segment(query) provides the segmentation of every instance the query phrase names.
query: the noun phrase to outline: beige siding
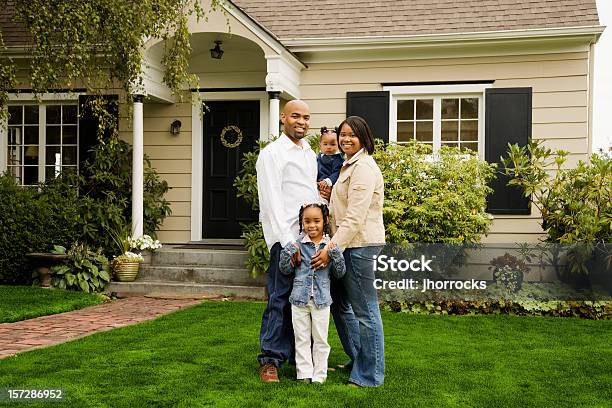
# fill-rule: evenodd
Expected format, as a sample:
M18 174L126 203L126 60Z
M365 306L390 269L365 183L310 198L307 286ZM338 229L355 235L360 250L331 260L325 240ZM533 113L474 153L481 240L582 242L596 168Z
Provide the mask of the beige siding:
M336 125L346 116L346 92L382 90L381 83L443 81L494 80L494 87L533 87L533 123L532 134L535 139L545 139L547 146L553 149L564 149L572 152L565 167L574 167L578 160L588 158L588 54L584 52L496 56L488 57L450 58L407 60L365 61L350 63L310 63L308 70L302 74L301 96L309 103L312 113L311 128L315 129L323 125ZM519 241L534 242L543 236L538 216L535 211L531 216L495 216L490 233L484 241L502 243Z
M143 111L144 121L144 153L151 159L151 163L163 179L168 182L170 189L165 198L170 202L172 213L165 221L158 232L159 239L165 243L182 243L190 241L191 182L191 103L163 104L145 102ZM131 117L122 117L120 121L120 136L124 139L131 142L132 138L132 128ZM176 136L170 135L170 124L176 119L180 120L182 125L180 134Z
M311 128L315 129L323 125L337 125L346 115L346 92L382 90L381 83L402 82L488 80L495 80L493 87L533 87L533 138L546 140L546 145L553 149L563 149L571 151L566 167L575 166L578 160L587 158L588 146L588 54L584 52L563 52L521 55L518 50L514 55L403 60L389 60L323 63L309 62L308 68L302 72L300 89L302 98L310 104L312 116ZM174 211L159 230L159 238L167 243L189 242L190 238L191 218L191 107L190 103L174 104L144 104L145 153L151 158L153 165L172 188L167 196ZM496 216L486 242L506 243L519 241L534 242L543 237L536 208L529 216ZM237 86L262 86L265 76L265 68L257 64L230 72L212 68L208 60L195 60L191 60L191 70L207 81L201 86L210 87ZM128 118L121 121L121 136L131 141L131 125ZM181 135L171 136L169 132L170 124L175 118L182 121Z

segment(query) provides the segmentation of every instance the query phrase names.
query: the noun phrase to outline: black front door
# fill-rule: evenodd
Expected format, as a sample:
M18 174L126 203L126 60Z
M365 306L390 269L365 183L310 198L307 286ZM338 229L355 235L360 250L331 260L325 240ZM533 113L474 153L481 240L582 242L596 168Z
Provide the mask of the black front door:
M204 109L203 144L203 187L202 236L207 239L216 238L233 239L240 238L241 232L239 222L252 222L257 219L257 215L243 199L237 197L233 182L241 167L241 161L243 153L254 150L256 144L259 139L260 121L259 101L212 101L206 103L208 110Z

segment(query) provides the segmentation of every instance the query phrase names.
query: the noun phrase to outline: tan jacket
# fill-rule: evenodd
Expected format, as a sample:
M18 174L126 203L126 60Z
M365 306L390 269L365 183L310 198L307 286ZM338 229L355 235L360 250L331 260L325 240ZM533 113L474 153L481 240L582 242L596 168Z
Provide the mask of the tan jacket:
M373 158L365 150L351 158L342 168L338 179L333 188L330 200L331 227L333 235L332 240L343 249L348 248L361 247L376 244L383 244L385 240L385 231L383 219L384 183L382 173Z

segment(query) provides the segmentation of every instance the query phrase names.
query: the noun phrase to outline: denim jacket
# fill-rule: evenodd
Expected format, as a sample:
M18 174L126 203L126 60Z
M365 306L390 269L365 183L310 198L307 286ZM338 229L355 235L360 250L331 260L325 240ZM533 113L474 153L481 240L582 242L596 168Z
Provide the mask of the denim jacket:
M280 256L280 271L284 274L288 275L295 273L292 291L289 300L291 304L300 307L305 307L312 297L317 308L322 308L330 306L332 302L330 291L330 271L337 278L341 278L345 273L345 265L344 258L338 246L329 251L330 263L324 268L314 271L310 265L311 260L316 252L321 249L329 242L328 238L323 240L316 246L306 234L304 237L288 244L283 249ZM290 262L292 257L298 250L294 244L298 244L301 255L301 264L296 267L291 266Z

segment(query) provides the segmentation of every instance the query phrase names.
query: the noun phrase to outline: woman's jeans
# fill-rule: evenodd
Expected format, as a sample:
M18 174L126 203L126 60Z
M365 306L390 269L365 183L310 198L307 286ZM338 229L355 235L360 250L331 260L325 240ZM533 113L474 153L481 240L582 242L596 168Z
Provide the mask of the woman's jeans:
M383 330L377 294L374 283L373 257L380 253L382 246L370 246L372 247L350 248L345 250L346 274L341 280L332 280L332 296L333 302L331 310L338 333L344 349L351 359L352 367L349 381L362 386L378 386L384 384L384 345Z

